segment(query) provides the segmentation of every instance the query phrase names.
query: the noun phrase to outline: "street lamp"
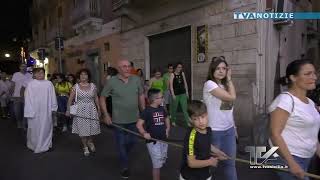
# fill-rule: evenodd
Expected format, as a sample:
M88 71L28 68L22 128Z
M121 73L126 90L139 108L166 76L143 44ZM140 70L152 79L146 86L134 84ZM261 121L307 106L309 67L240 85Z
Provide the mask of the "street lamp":
M9 53L5 53L5 57L8 58L10 58L10 54Z

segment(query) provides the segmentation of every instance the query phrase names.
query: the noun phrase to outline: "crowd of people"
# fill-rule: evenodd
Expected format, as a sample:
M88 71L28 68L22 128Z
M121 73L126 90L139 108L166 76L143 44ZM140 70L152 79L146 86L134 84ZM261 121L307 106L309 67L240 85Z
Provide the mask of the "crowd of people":
M170 134L171 126L177 126L177 109L180 104L184 119L184 124L188 129L183 143L182 162L179 180L204 180L211 179L213 173L220 170L222 175L221 179L232 180L238 180L235 166L237 129L235 124L233 112L236 99L236 89L233 82L231 69L224 57L213 57L208 70L208 75L203 87L203 101L195 100L189 100L188 86L182 63L168 64L165 74L160 68L155 68L149 81L145 80L142 69L133 69L133 63L126 60L119 60L116 68L110 67L106 70L105 79L102 83L103 89L99 90L91 80L91 72L87 69L82 69L75 75L54 74L45 80L45 70L41 68L34 68L32 74L27 72L25 63L20 65L20 71L14 74L11 78L4 73L1 74L0 87L1 113L4 118L9 114L16 120L18 127L27 129L27 147L36 153L49 151L52 146L52 134L55 125L62 132L70 131L80 137L84 156L88 156L96 151L94 136L101 133L100 124L116 125L141 134L146 140L146 144L152 163L154 180L160 180L160 170L166 160L168 144L153 139L166 140ZM274 100L269 109L271 114L270 125L270 145L279 147L280 158L277 159L277 163L288 165L290 173L278 173L281 179L308 178L303 174L308 168L311 159L316 153L320 158L320 147L318 137L320 126L320 119L319 110L312 100L307 97L307 92L316 88L316 80L315 69L312 63L306 60L297 60L288 65L284 82L289 87L288 91L281 94ZM113 128L115 140L121 168L120 174L122 178L130 178L129 160L130 153L136 141L136 136L118 128ZM57 111L59 115L52 115ZM215 167L212 173L211 166Z

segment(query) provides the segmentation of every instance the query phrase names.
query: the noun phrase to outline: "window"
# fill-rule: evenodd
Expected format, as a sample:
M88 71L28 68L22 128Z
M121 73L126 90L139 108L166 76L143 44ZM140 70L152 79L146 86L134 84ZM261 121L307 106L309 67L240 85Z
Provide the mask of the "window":
M108 42L104 43L104 49L105 51L109 51L110 49L110 44L111 43Z
M46 30L47 24L46 16L43 21L43 24L42 29L45 30Z
M77 0L73 0L73 5L75 9L77 6Z
M61 18L62 16L62 7L60 5L58 8L58 18Z
M52 20L53 16L49 16L48 19L48 27L52 27L52 23L53 25L52 21L53 23L53 18Z

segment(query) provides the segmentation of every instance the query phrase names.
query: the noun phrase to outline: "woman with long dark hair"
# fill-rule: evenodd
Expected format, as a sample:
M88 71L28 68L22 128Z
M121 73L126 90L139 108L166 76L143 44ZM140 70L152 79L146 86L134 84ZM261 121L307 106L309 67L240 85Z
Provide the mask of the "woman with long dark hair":
M280 94L272 103L269 108L269 112L271 113L270 130L271 134L270 139L271 146L277 146L281 157L279 161L282 165L286 165L289 167L290 173L282 172L277 172L281 180L306 179L310 179L304 176L304 172L308 170L311 158L316 152L320 158L320 147L318 139L318 134L320 126L320 116L313 101L307 97L307 91L315 89L316 85L315 83L317 79L314 66L309 60L296 60L287 65L286 76L281 80L282 84L288 86L288 91Z
M177 110L179 103L181 108L184 115L184 118L186 126L190 126L189 117L187 111L187 100L189 96L188 89L188 87L185 75L183 71L183 67L182 63L178 62L174 67L174 71L170 76L170 89L173 101L172 103L172 107L170 108L171 112L170 111L171 117L171 121L174 127L176 122L177 116Z
M208 111L209 126L212 130L212 144L228 155L233 159L222 161L218 164L218 169L222 169L222 179L229 180L237 180L237 175L235 166L236 148L236 132L233 114L233 103L236 99L236 92L233 83L231 75L231 70L228 64L223 56L219 57L214 57L209 67L208 73L207 80L204 85L203 90L203 99L207 107Z
M91 72L87 69L81 69L77 74L77 78L79 79L79 83L74 86L69 97L66 115L70 117L70 107L73 101L76 100L77 108L76 117L73 118L72 132L79 135L81 139L83 147L84 155L89 156L90 152L95 152L95 147L92 136L100 134L100 127L99 118L100 110L96 86L91 82Z

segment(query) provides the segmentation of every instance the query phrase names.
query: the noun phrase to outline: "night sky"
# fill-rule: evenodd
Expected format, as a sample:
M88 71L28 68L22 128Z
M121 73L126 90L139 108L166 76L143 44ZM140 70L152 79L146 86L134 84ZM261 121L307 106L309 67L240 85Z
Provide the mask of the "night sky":
M11 51L15 49L21 45L22 39L26 39L27 37L31 38L31 29L29 13L29 8L33 0L2 0L1 3L1 7L0 16L1 20L0 37L0 47L1 57L3 57L3 51ZM13 38L17 37L17 42L13 42Z

